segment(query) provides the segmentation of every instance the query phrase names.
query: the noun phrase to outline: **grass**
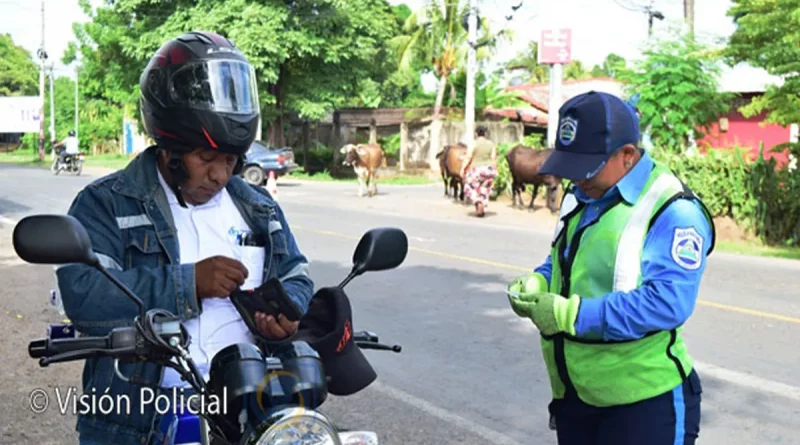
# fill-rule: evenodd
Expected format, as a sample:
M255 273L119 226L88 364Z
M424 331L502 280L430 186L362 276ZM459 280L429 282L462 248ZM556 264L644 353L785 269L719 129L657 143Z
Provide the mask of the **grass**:
M398 185L412 185L431 184L437 181L424 176L414 175L400 175L379 175L377 181L379 184ZM337 182L356 183L358 179L352 178L335 178L326 170L322 172L311 174L302 171L302 169L299 169L286 176L286 178L315 181L328 182Z
M773 257L800 260L800 247L778 247L766 246L762 244L738 241L718 240L715 249L726 252L754 256Z
M0 153L0 163L10 163L20 165L24 165L37 166L49 168L51 164L50 152L46 152L44 162L40 162L38 158L38 153L25 150L19 150L14 152ZM84 166L89 167L96 167L114 169L119 169L123 168L129 163L132 158L128 158L126 155L116 154L103 154L94 156L88 155L85 159Z

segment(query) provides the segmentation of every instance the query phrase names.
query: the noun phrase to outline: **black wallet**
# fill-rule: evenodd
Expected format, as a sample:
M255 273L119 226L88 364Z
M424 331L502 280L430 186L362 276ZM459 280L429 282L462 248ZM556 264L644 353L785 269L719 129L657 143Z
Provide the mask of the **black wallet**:
M240 314L247 325L253 333L259 333L255 319L255 313L260 312L276 317L281 314L291 321L296 321L300 319L301 313L295 304L289 297L278 278L272 278L253 290L242 290L238 288L230 294L230 299Z

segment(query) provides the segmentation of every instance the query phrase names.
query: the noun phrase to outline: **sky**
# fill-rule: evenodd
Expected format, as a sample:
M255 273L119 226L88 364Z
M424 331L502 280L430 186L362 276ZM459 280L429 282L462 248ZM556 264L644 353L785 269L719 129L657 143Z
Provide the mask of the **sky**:
M487 16L492 30L507 27L514 31L514 40L499 47L494 65L509 60L532 40L538 41L543 27L568 27L572 29L572 55L589 69L594 65L602 62L608 53L614 52L628 59L638 58L642 46L647 40L647 14L630 10L650 4L650 0L475 0L480 12ZM69 41L73 39L72 23L88 20L79 7L77 0L45 0L45 47L52 59L56 58L57 75L72 75L72 69L61 64L60 59ZM0 33L10 33L15 42L35 54L41 42L41 0L0 0ZM734 30L733 21L725 14L731 4L730 0L695 0L695 32L701 39L728 37ZM666 20L654 22L654 33L665 32L669 22L683 21L683 0L652 0L655 9L663 13ZM424 0L388 0L392 4L405 3L414 10L424 5ZM523 3L509 22L504 18L512 12L511 6Z

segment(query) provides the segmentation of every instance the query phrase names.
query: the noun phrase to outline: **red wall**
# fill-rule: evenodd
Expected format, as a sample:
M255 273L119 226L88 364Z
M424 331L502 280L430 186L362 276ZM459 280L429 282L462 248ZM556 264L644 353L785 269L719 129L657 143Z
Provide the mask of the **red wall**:
M759 115L746 118L735 109L742 105L740 101L727 113L728 123L728 130L720 133L719 122L713 123L705 137L696 141L700 149L717 148L750 147L750 154L753 159L758 156L759 145L763 140L764 146L764 158L773 158L781 165L788 160L788 150L781 153L773 153L769 151L775 145L790 141L790 129L776 124L760 125L766 118L767 112L763 112ZM748 100L757 94L749 93L742 95L742 99Z

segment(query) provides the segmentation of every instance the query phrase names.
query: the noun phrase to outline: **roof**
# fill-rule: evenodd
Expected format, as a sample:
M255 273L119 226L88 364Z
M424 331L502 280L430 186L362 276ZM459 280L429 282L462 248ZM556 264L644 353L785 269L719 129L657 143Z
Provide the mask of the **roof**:
M592 90L610 93L621 97L624 96L623 84L615 79L604 77L596 78L575 80L575 79L563 81L561 89L562 97L559 106L574 96L585 93ZM548 83L528 84L507 87L506 91L517 91L523 94L521 98L542 111L547 112L549 107L549 81Z
M549 96L549 83L540 83L509 86L504 90L520 92L520 99L528 103L530 107L522 107L498 109L488 109L485 114L498 117L514 119L537 126L546 126L548 122ZM566 80L561 83L562 100L559 106L574 96L593 90L605 92L623 97L624 93L622 83L614 79L606 77L576 80Z

